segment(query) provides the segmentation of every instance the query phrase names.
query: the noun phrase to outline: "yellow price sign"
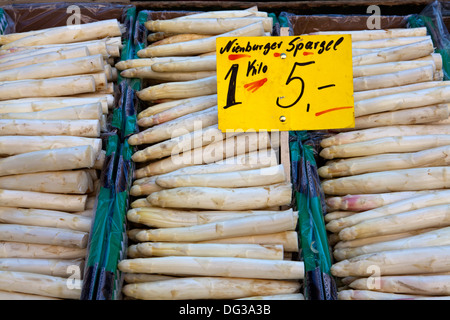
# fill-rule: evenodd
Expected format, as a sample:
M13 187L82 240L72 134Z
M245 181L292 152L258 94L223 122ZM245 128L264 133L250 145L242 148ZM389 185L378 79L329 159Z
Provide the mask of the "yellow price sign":
M272 131L340 129L339 128L354 128L353 74L352 69L352 48L350 35L303 35L297 36L263 37L218 37L216 43L217 73L218 116L219 130L265 130Z

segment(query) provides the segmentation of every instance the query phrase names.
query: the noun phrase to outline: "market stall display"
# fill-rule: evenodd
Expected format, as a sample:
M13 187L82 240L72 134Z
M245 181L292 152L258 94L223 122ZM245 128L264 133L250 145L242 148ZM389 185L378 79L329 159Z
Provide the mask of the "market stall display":
M76 4L81 10L81 22L71 26L67 2L0 7L0 300L221 300L448 300L450 296L450 235L448 176L450 92L448 57L448 35L442 16L448 6L435 1L419 15L380 17L380 29L368 29L368 15L298 15L282 12L279 17L256 8L207 11L152 11L128 5L98 3ZM355 127L313 131L274 132L267 131L219 130L217 84L216 40L220 37L264 37L300 35L352 34Z
M148 19L144 24L149 33L147 37L151 41L137 52L138 58L119 62L116 66L122 76L142 79L144 85L136 94L143 105L136 116L140 131L129 136L128 143L136 148L132 158L136 165L130 194L134 199L127 214L130 242L127 258L118 263L118 269L125 273L123 292L126 299L235 299L256 296L272 296L276 300L279 295L296 293L296 299L303 299L300 290L304 273L302 261L292 260L292 253L298 253L297 212L287 208L292 201L292 188L283 166L277 159L278 146L269 132L221 132L217 126L217 86L215 66L215 38L225 36L261 36L270 35L273 25L272 19L264 12L251 9L236 11L220 11L197 13L164 19ZM133 274L143 276L146 280L137 281ZM171 278L149 277L156 275L165 275Z
M67 26L44 28L39 30L5 34L0 39L1 99L0 103L1 185L1 284L2 296L6 299L80 299L83 275L100 185L100 175L105 165L106 145L104 137L110 130L108 120L114 107L114 83L117 79L117 73L113 65L114 59L120 57L124 27L117 19L82 24L77 28Z
M447 221L448 193L446 181L448 145L445 141L450 97L445 93L449 88L448 82L443 80L442 57L434 53L431 40L424 40L430 45L426 51L416 50L416 56L393 55L406 47L424 42L418 37L425 36L426 28L412 28L381 31L354 31L353 46L357 48L359 41L365 41L368 47L378 36L390 38L397 33L416 32L417 42L406 45L379 48L377 60L365 60L375 54L369 53L353 57L354 71L355 128L342 130L322 139L320 156L324 159L324 164L318 169L329 213L325 215L326 229L331 232L330 241L335 261L331 269L333 275L343 280L338 296L342 300L440 298L448 296L445 273L448 272ZM408 62L417 60L429 63L427 78L409 76L403 81L392 83L386 81L372 82L375 77L386 75L385 79L401 79L403 71L397 71L391 66L387 69L382 68L387 61L409 65L408 70L418 70L424 68ZM361 72L361 65L366 65L381 74L372 76Z

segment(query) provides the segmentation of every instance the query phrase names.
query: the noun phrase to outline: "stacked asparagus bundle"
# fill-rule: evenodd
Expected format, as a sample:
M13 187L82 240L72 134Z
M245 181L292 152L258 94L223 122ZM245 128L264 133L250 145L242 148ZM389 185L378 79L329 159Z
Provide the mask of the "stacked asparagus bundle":
M222 132L218 129L216 83L215 40L216 36L262 36L271 30L271 20L266 13L252 10L209 12L162 21L149 21L145 24L150 31L149 40L159 36L165 37L137 53L142 59L120 62L116 66L124 77L136 77L153 81L152 85L138 92L138 98L151 104L138 113L138 124L144 130L131 136L127 142L138 147L132 158L137 165L134 182L130 192L136 198L127 214L130 228L128 233L131 243L128 249L128 259L122 260L117 267L125 273L124 295L130 299L255 299L262 297L266 299L303 299L299 281L304 275L303 262L290 260L293 253L299 250L296 228L298 216L292 209L279 207L290 205L292 191L283 167L279 165L270 134L266 132Z
M113 105L113 74L112 59L120 55L121 41L121 30L117 19L86 24L76 27L61 27L1 36L0 65L0 248L0 299L80 299L81 281L99 182L99 172L102 168L105 154L102 144L101 133L105 130L106 118Z
M333 275L341 278L343 285L339 294L339 299L448 299L450 295L450 242L449 197L448 170L450 145L448 104L450 100L450 87L448 81L442 81L441 57L433 53L430 40L422 40L425 36L425 28L353 32L353 48L376 48L375 53L354 56L355 109L356 125L355 129L338 133L322 140L320 155L327 161L319 170L329 212L325 217L327 230L331 232L330 241L336 261L331 270ZM424 78L412 76L415 72L429 75ZM369 70L382 73L378 75L368 75ZM405 70L394 71L396 66L403 66ZM405 55L396 53L405 52L406 47L409 52ZM395 37L383 41L382 37Z

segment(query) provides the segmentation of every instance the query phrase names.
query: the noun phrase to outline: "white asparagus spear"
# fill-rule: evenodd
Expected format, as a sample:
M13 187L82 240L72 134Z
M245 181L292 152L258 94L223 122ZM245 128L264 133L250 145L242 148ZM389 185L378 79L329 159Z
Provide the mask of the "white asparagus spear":
M152 127L138 133L131 135L128 139L128 143L132 145L149 144L159 142L180 136L190 132L202 129L210 126L216 124L218 120L217 115L217 108L211 106L210 108L192 113L164 123L154 127Z
M84 210L87 196L86 194L82 195L75 195L28 191L24 191L0 189L0 206L7 207L19 207L39 209L43 209L64 211L75 212Z
M324 221L327 222L352 215L356 213L357 212L347 211L331 211L333 212L328 212L324 217Z
M77 212L73 212L73 214L80 215L80 216L91 217L91 219L94 215L94 210L90 209L88 209L83 211Z
M407 249L393 250L370 254L363 255L335 263L331 268L331 273L335 276L339 277L352 276L371 276L374 270L369 266L379 266L379 276L394 275L402 275L425 274L450 271L449 263L450 255L450 246L436 246L430 247Z
M249 25L258 22L262 22L263 26L265 32L271 32L273 25L273 18L257 17L241 17L239 18L204 18L188 19L176 20L172 19L164 20L150 20L145 23L145 27L150 31L154 32L177 33L187 33L204 34L217 35L232 31Z
M49 29L39 29L41 30L36 30L24 32L20 32L7 34L3 35L0 36L0 44L6 44L11 42L17 40L24 38L31 35L34 35L47 31L51 30ZM108 38L104 39L106 40L105 42L109 44L111 43L115 43L119 37L114 37L112 38ZM50 29L53 30L58 29L58 31L62 31L60 30L68 27L63 26L61 27L55 27Z
M450 119L448 118L443 120L432 122L428 123L430 124L441 125L441 124L445 125L450 124Z
M443 205L437 205L399 213L383 217L366 220L349 227L342 229L339 233L339 238L343 240L351 240L359 238L370 237L382 235L399 233L407 231L418 230L425 228L433 228L446 227L450 225L450 204L445 204Z
M48 48L26 47L18 47L7 49L0 49L0 64L6 63L13 62L13 60L30 59L35 56L45 54L54 53L63 50L72 49L87 48L89 54L94 54L89 50L88 46L80 44L71 48Z
M50 297L79 300L81 297L81 290L82 280L75 280L73 286L68 286L68 282L67 278L39 274L26 272L0 271L0 290L40 295Z
M412 153L393 153L368 156L332 161L326 165L319 168L318 172L321 178L331 178L348 176L374 172L402 169L424 167L445 166L450 164L450 158L448 158L448 154L450 151L450 146L442 146Z
M157 62L151 65L151 69L156 72L184 72L207 71L216 71L216 55L210 55L212 56L197 57L193 57L189 59L177 61L165 62Z
M136 93L141 100L148 101L154 101L160 99L180 99L215 94L217 93L217 77L214 75L208 77L199 79L186 81L168 82L148 87L141 90Z
M332 234L338 237L337 242L333 245L333 249L336 250L361 247L368 245L376 244L384 242L393 241L400 239L406 238L432 231L435 231L441 228L425 228L423 229L410 231L399 233L379 236L373 237L363 238L346 241L341 241L338 236L338 234Z
M138 273L124 273L124 281L127 283L139 283L166 280L176 279L180 277L162 275L150 274Z
M81 170L71 170L69 171L48 171L39 173L35 173L11 175L0 177L0 189L46 192L53 193L80 194L84 194L93 191L93 180L87 171Z
M252 16L267 17L269 13L262 11L258 10L257 6L253 6L243 10L225 10L209 11L189 14L172 19L175 20L194 19L203 18L232 18L247 17Z
M47 78L69 76L102 71L104 67L102 55L95 55L90 56L45 62L44 62L12 69L8 70L0 71L0 81L11 81L29 79L43 79Z
M380 292L369 290L361 290L345 289L347 290L342 290L338 292L338 300L413 300L421 298L424 298L424 296L407 294L399 294Z
M114 79L113 81L113 67L109 64L104 64L103 71L101 71L105 74L107 82L112 82L118 79ZM117 72L117 69L116 70Z
M26 243L52 245L80 248L86 248L88 242L89 234L85 232L58 228L48 227L32 226L9 224L0 224L0 241L8 241Z
M361 77L392 73L395 71L402 71L410 69L414 69L426 66L432 66L434 71L434 72L438 69L433 60L410 60L406 61L401 61L385 63L369 65L357 66L353 67L353 78Z
M434 79L435 73L435 69L433 65L428 65L422 67L407 69L406 70L394 71L387 73L363 76L358 77L353 79L353 84L354 92L379 89L391 87L400 86L417 83L436 80Z
M115 45L108 45L107 43L107 51L109 55L109 59L111 59L111 64L115 63L114 62L114 58L119 58L121 53L120 48L121 50L121 46Z
M392 47L409 44L431 39L431 36L427 35L422 36L418 36L404 37L406 36L391 38L386 38L375 40L369 40L355 41L352 38L352 48L361 48L368 49L381 48Z
M109 111L109 104L106 97L78 98L69 98L53 97L51 98L27 98L11 100L0 101L0 113L21 112L33 112L73 106L83 105L95 103L100 103L102 107L102 112L107 115Z
M299 252L299 242L298 235L296 231L284 231L267 234L262 234L246 236L241 236L218 239L206 240L202 241L198 241L198 243L213 243L236 244L244 244L246 243L251 244L270 245L279 244L283 245L284 252Z
M96 89L97 91L96 92L104 94L113 94L115 89L114 88L114 83L110 82L106 84L108 85L107 86L106 89L102 90L97 90L97 84L96 85ZM90 75L92 74L88 74L86 75ZM95 82L95 79L94 80Z
M142 283L126 284L123 289L123 293L127 296L144 300L174 300L197 299L236 299L258 294L267 294L296 293L300 288L300 283L296 281L288 281L270 280L233 278L229 277L184 277L184 278Z
M382 96L370 99L359 101L355 103L355 117L381 112L398 110L445 103L450 101L450 86L441 86L443 87L438 87L418 90L409 92L393 94L392 95Z
M129 245L126 251L128 259L129 258L141 258L145 257L144 255L139 252L137 248L137 244L132 244L134 245Z
M173 34L161 32L154 32L150 34L149 34L147 38L148 39L148 43L153 42L148 46L154 46L158 45L175 43L188 41L206 38L211 36L213 35L208 35L192 33L187 33ZM159 34L163 34L165 37L162 39L154 41L155 37Z
M286 181L284 166L282 164L277 166L257 169L223 173L203 174L179 175L174 176L160 177L156 179L156 183L160 186L164 188L193 187L209 187L228 188L251 187L281 183Z
M445 74L443 70L437 70L434 75L434 76L433 80L438 81L443 81L444 79Z
M148 184L154 183L158 176L188 174L198 174L215 173L248 170L261 168L278 165L275 152L272 148L263 148L264 139L259 140L260 146L260 150L241 154L211 163L190 166L171 171L161 175L156 175L144 178L146 180L135 180L133 184L136 185L143 183Z
M374 52L377 52L381 50L380 48L371 49L359 48L352 48L352 56L357 56Z
M89 51L89 54L92 55L101 54L105 59L109 58L109 54L105 39L98 39L100 40L80 41L80 42L53 44L29 46L16 47L4 50L0 49L0 62L12 61L13 60L21 59L28 56L47 53L56 52L56 51L73 49L82 47L86 47ZM3 51L4 55L1 55Z
M192 102L188 102L180 104L169 109L170 110L163 111L147 117L144 117L138 120L138 125L141 127L148 127L160 124L165 122L170 121L185 115L204 110L212 107L217 106L217 95L216 94L212 95L200 96Z
M155 72L151 67L147 66L148 67L138 67L130 69L123 70L120 74L121 76L127 78L134 78L154 80L161 81L187 81L196 80L213 76L217 73L214 71L206 71L184 72Z
M448 188L448 177L449 173L446 167L431 167L429 168L416 168L385 171L338 178L324 181L322 185L325 194L336 195L341 195L361 193L377 193L403 191L413 191L437 189L443 189Z
M336 220L327 224L326 226L328 231L337 232L345 228L367 220L408 211L421 208L450 203L449 197L450 195L450 190L441 190L439 191L430 191L429 193L419 194L415 196L401 200L370 210L360 212L354 215Z
M169 156L172 154L177 154L181 151L187 151L197 147L202 147L211 143L226 139L238 134L238 132L222 133L222 131L218 129L218 125L212 125L205 128L184 134L149 146L144 149L136 151L132 156L132 160L135 162L143 162L156 159L160 159L164 157Z
M200 241L196 241L196 243L212 243L235 244L250 244L271 245L275 245L279 244L283 245L283 250L286 252L299 252L299 242L298 235L296 231L284 231L272 233L261 234L246 236L240 236L217 239L205 240ZM136 237L138 233L146 229L134 229L127 232L128 238L134 241L141 242Z
M84 75L88 76L92 76L94 79L96 92L107 92L111 91L112 94L114 92L112 91L111 90L111 86L112 84L110 80L108 80L108 76L106 72L104 71L99 71L101 72L89 73L85 73Z
M296 218L299 213L286 211L278 213L250 216L188 227L173 228L153 229L139 231L136 235L137 240L142 242L147 241L164 241L187 242L194 242L242 236L263 234L280 232L285 231L293 231L297 223Z
M262 214L272 214L280 211L255 210L239 211L206 211L182 210L168 209L156 207L147 208L143 207L141 208L134 208L127 211L127 220L138 223L157 228L178 227L183 227L221 221L247 216Z
M276 206L289 205L291 201L291 185L287 183L282 184L269 185L262 187L230 188L194 187L183 187L158 191L153 193L147 197L149 203L155 206L178 208L192 208L218 210L246 210L263 209L269 207Z
M418 196L437 191L438 190L425 190L421 191L416 191L394 192L383 193L373 194L351 194L343 196L329 197L325 199L328 207L332 210L336 210L353 211L357 212L369 210L373 209L389 204L409 198L417 197Z
M38 244L28 243L24 243L9 241L2 241L0 244L0 258L29 258L52 259L81 259L85 258L87 253L87 249L85 248L68 247L56 245Z
M350 143L366 141L385 137L406 136L437 134L450 134L450 125L428 125L407 125L387 126L379 128L375 128L356 130L348 132L342 132L330 137L325 138L321 140L321 146L324 148L334 145L340 145Z
M442 71L443 67L443 62L442 55L438 53L433 53L429 55L424 57L413 60L411 61L433 61L436 67L437 72L438 71Z
M438 134L434 135L424 135L402 136L396 136L381 138L359 142L342 144L343 145L333 145L322 149L320 153L320 157L327 159L342 158L346 158L366 156L386 153L415 152L443 146L450 144L450 135L442 134Z
M0 45L3 45L9 43L13 41L18 40L27 36L33 35L42 32L41 30L31 30L33 31L21 32L13 33L2 35L0 37Z
M274 166L278 163L274 149L262 150L247 153L216 162L199 165L189 166L168 172L164 174L141 178L134 181L129 193L134 196L148 195L153 192L164 189L156 184L157 177L164 177L170 175L201 174L221 173L226 172L239 171L263 168Z
M93 77L88 75L78 75L74 76L58 77L46 79L32 79L0 82L0 100L5 100L32 97L41 97L64 96L74 95L84 93L95 92L95 81Z
M429 295L435 296L450 295L450 275L406 275L402 276L383 276L376 279L376 285L372 283L371 279L365 278L358 279L349 284L349 287L356 290L369 290L381 292L400 294Z
M46 44L56 44L77 42L112 37L121 36L122 32L120 25L117 19L110 19L108 20L103 20L95 22L77 25L76 27L68 26L44 29L39 33L22 38L9 43L2 46L2 49L12 48L18 46L32 46Z
M353 57L353 66L368 65L373 64L390 62L411 60L423 57L429 55L434 52L434 48L433 43L430 39L418 42L395 47L385 48L377 52L362 55Z
M46 296L30 294L20 293L16 292L12 292L0 290L0 300L61 300L60 298L46 297Z
M99 120L47 120L33 119L29 120L13 119L0 119L0 135L14 135L37 136L55 135L74 136L93 138L99 138L101 129Z
M136 181L141 181L145 179L152 179L152 181L144 182L134 185L130 188L130 195L136 197L143 196L147 196L152 193L156 191L159 191L164 189L157 185L154 178L157 176L150 176L152 177L147 177L135 180Z
M436 246L445 245L450 245L450 227L444 227L417 235L394 240L365 245L360 247L335 249L333 253L335 258L338 260L342 260L365 254L390 250Z
M152 207L149 203L146 198L142 198L135 200L130 204L130 208L134 209L135 208L148 207Z
M392 94L408 92L436 87L445 86L449 85L449 81L429 81L427 82L423 82L401 86L371 90L364 91L354 92L354 102L356 102L369 99Z
M436 105L393 111L382 112L358 117L355 118L355 124L354 129L358 130L363 129L384 126L415 124L422 124L431 123L443 120L447 120L449 117L449 111L448 104L440 104Z
M96 103L88 104L76 106L71 106L47 110L31 112L24 112L0 113L0 119L24 119L22 120L30 119L53 120L80 120L89 119L91 120L100 119L103 113L101 104L98 102Z
M22 136L16 135L14 136L0 136L0 154L6 156L19 154L43 150L64 148L87 145L91 146L96 154L100 153L102 149L102 139L71 136Z
M361 41L375 40L382 39L386 39L402 37L419 37L427 35L427 31L425 27L420 27L416 28L394 28L379 30L357 30L335 31L322 31L310 33L320 35L347 34L352 34L352 42Z
M331 211L327 213L324 218L325 222L329 222L337 219L347 217L352 215L356 213L357 212L349 211Z
M40 63L42 63L60 60L70 59L84 57L91 55L87 47L77 47L75 48L71 48L59 50L52 52L35 55L31 55L31 56L0 63L0 71L8 70L21 67L33 65Z
M263 153L267 151L268 155L271 151L270 144L270 138L267 132L251 132L237 135L233 137L215 142L202 147L197 148L178 154L174 154L170 157L165 158L151 163L145 166L140 168L135 171L135 177L140 178L153 175L159 175L169 173L173 171L195 165L204 164L221 161L225 159L257 151Z
M144 258L130 259L126 259L119 262L118 269L123 272L151 273L175 275L210 276L233 277L248 278L267 279L286 280L288 279L295 280L304 278L304 265L302 261L271 260L242 258L218 257L177 257L172 257Z
M101 150L98 154L97 158L96 159L94 165L92 169L101 170L103 170L105 161L106 161L106 152L105 150Z
M223 33L219 35L202 39L156 46L139 50L137 54L140 58L168 56L185 56L196 55L208 52L213 52L216 48L216 40L218 37L257 36L264 36L264 27L262 22L256 22L229 32Z
M71 275L69 271L71 267L72 268L79 268L82 272L82 266L83 260L81 259L74 260L62 259L44 259L32 258L34 259L26 258L0 258L0 271L6 271L27 272L60 277L64 277L66 278Z
M123 49L122 37L120 36L116 36L114 37L108 37L104 39L107 45L112 46L117 46L120 48L118 49Z
M200 97L196 97L181 99L177 99L170 101L154 104L146 108L138 113L137 118L139 120L143 118L152 116L178 106L185 104L194 104L205 99L205 96L198 96Z
M153 44L153 43L161 41L174 36L181 35L185 35L183 34L174 34L162 32L149 32L147 36L147 42ZM184 40L192 40L194 39L190 37L186 39ZM203 35L203 37L207 37L211 35L209 35Z
M0 207L0 223L7 223L24 225L35 226L51 227L74 230L88 232L91 230L91 225L92 219L88 217L80 216L65 212L50 210L29 209L5 207Z
M264 148L267 146L266 142L266 136L260 131L258 135L259 150L245 153L230 157L226 153L226 158L222 160L222 159L213 163L205 164L183 168L167 173L168 175L193 174L197 174L218 173L236 171L247 170L275 166L278 164L276 157L276 152L271 148Z
M108 110L110 110L114 108L115 104L115 99L114 95L110 93L98 92L93 92L89 93L77 94L76 95L65 97L68 98L78 98L76 99L83 98L91 98L106 99L106 102L108 106ZM108 112L103 112L106 113Z
M115 66L117 70L121 71L134 68L152 66L152 65L157 63L174 62L180 60L191 60L197 57L191 57L185 56L187 57L162 57L146 58L142 58L123 60L116 63Z
M1 167L0 172L0 176L48 171L56 171L89 168L93 167L97 156L93 149L90 145L55 149L35 151L16 155L1 159L0 162Z
M119 73L117 69L118 68L112 67L111 68L111 78L107 80L113 82L118 80Z
M283 260L283 249L282 245L270 245L248 244L210 244L188 243L175 243L153 242L147 242L143 243L138 243L136 246L138 252L144 257L180 256L207 257L230 257L275 260Z

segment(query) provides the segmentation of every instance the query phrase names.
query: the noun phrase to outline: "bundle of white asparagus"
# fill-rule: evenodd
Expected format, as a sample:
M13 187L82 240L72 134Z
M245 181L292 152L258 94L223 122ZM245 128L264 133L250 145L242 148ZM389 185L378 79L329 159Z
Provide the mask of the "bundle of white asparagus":
M354 72L355 128L334 133L322 140L320 156L325 160L319 170L328 208L325 221L335 261L331 271L342 283L338 299L347 300L443 299L450 299L450 223L449 216L450 200L449 179L450 129L449 124L450 82L442 80L442 59L440 55L433 53L433 46L425 28L352 32ZM360 49L369 49L374 51L361 53Z
M149 31L150 45L137 54L142 58L119 62L116 67L124 77L139 78L154 84L138 92L138 97L148 105L138 113L139 132L129 137L128 142L138 148L132 157L137 167L130 192L134 199L127 214L129 240L128 257L119 263L118 268L125 273L124 295L128 298L148 300L159 299L283 299L305 299L300 292L301 282L304 276L303 262L291 259L299 250L298 236L296 230L298 214L290 208L292 190L283 165L279 164L277 157L278 144L269 132L223 132L218 129L215 54L215 39L219 36L262 36L271 31L273 22L265 13L253 8L248 10L207 12L166 20L149 21L145 24Z
M107 130L107 117L114 104L114 84L118 71L113 67L114 59L120 56L122 27L116 19L84 24L78 28L60 27L0 36L0 151L0 283L1 299L80 299L83 270L99 186L99 179L105 155L101 134Z

